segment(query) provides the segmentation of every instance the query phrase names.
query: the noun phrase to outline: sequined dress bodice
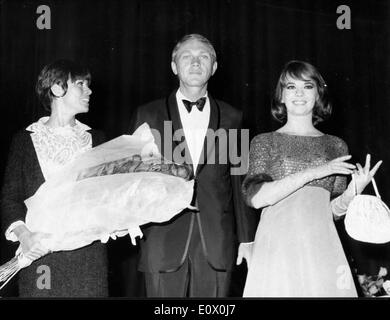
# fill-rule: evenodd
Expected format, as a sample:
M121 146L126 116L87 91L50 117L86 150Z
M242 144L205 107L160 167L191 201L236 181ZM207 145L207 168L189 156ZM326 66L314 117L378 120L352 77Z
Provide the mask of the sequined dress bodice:
M276 132L271 132L258 135L251 142L250 164L249 166L248 177L260 174L267 176L271 180L279 180L287 176L311 167L319 166L335 158L348 154L348 148L343 140L335 136L330 135L314 136L304 136L292 135ZM346 178L342 176L337 176L333 175L321 179L315 180L307 184L309 186L315 186L324 188L334 195L340 194L344 191L346 183Z

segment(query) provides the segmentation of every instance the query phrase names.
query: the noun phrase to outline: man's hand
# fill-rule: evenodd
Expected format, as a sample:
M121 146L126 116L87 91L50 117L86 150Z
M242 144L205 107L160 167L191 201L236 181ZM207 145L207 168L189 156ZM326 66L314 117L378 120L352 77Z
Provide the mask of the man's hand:
M246 261L248 267L250 264L252 254L252 250L254 242L250 242L248 243L241 243L239 244L238 253L236 264L239 265L242 263L242 262L243 257Z

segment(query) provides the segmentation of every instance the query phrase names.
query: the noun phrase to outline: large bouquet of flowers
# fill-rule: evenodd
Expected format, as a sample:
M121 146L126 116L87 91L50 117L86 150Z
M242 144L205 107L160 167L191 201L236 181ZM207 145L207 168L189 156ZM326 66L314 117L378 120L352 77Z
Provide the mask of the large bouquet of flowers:
M193 193L193 180L189 180L191 176L191 168L187 165L174 163L166 160L160 155L149 126L145 122L132 136L124 135L96 147L82 154L54 177L43 184L31 198L24 200L27 208L26 225L31 231L48 233L52 236L42 244L51 251L72 250L85 246L97 240L105 242L112 238L129 234L134 245L136 236L143 236L139 226L152 222L157 223L166 222L191 204ZM19 249L15 258L0 267L0 283L8 281L20 268L28 266L31 262L24 258Z

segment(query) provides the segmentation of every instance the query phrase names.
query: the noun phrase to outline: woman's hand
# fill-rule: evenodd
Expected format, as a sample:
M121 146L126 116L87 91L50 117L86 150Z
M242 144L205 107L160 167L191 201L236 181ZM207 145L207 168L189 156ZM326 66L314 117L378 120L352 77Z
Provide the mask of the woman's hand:
M332 160L323 165L321 165L317 167L309 169L310 174L313 180L318 179L320 179L331 175L338 174L348 175L353 173L355 166L345 161L351 159L351 155L347 155Z
M370 154L367 154L364 168L362 167L360 163L356 163L357 169L354 173L354 178L356 186L356 193L358 194L362 193L366 186L369 184L382 163L382 161L378 161L374 167L370 170L371 162L371 158Z
M34 261L51 252L41 244L41 240L45 239L50 237L50 235L45 233L37 232L31 232L24 224L23 226L19 226L13 230L17 237L20 243L23 255L30 260Z

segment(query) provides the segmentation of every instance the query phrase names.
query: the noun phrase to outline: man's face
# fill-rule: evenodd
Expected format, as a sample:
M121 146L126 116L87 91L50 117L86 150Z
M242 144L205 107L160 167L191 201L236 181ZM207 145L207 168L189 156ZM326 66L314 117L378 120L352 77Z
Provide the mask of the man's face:
M190 40L181 45L176 55L175 61L172 61L171 65L173 73L178 76L181 86L192 87L202 87L206 85L209 79L215 72L217 68L217 62L213 60L212 56L208 47L197 40Z

